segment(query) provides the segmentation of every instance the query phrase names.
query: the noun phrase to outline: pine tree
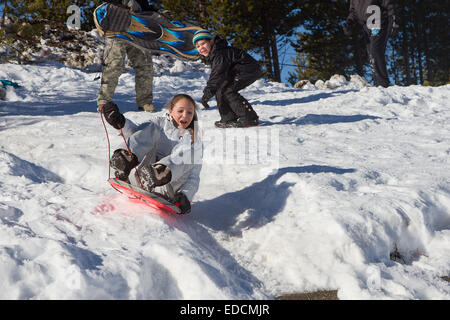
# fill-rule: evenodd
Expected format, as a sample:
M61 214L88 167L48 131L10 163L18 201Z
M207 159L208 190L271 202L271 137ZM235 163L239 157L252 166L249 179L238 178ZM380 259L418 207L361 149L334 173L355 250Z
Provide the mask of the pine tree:
M297 42L293 44L297 52L297 57L293 62L298 65L294 73L290 73L290 82L293 84L299 80L306 79L314 82L320 79L327 79L336 74L347 74L357 73L364 77L367 65L367 55L363 39L361 33L355 32L353 38L349 39L343 34L342 25L348 14L348 3L344 0L339 1L327 0L329 1L311 2L305 2L300 6L301 12L301 20L304 30L298 34Z
M84 30L89 31L96 27L95 26L93 19L93 13L94 9L104 2L101 0L92 0L90 1L73 1L80 7L81 13L81 29Z
M228 40L231 44L244 50L254 51L261 54L268 78L275 81L281 81L280 68L278 58L278 47L281 41L292 34L293 30L298 24L298 0L247 0L243 1L223 0L162 0L163 8L171 11L180 18L194 21L201 26L208 29Z
M442 26L448 26L448 5L431 0L397 0L398 7L396 21L399 26L398 32L389 39L386 52L387 58L388 72L394 80L395 84L403 85L422 84L438 85L448 83L450 74L448 54L449 50L449 29ZM364 41L362 37L362 28L358 24L354 27L352 39L347 39L343 34L341 27L348 13L349 1L341 0L329 0L317 2L306 2L301 5L301 21L305 30L299 34L295 46L299 57L293 62L299 66L291 75L290 82L294 83L308 76L314 81L318 78L325 79L336 73L348 74L355 73L364 76L368 70L368 59Z
M397 84L405 85L420 84L441 85L449 82L449 61L448 57L449 47L449 33L448 29L442 27L448 25L448 7L439 2L428 0L417 0L413 1L399 0L399 9L397 14L399 26L399 31L397 35L391 39L392 49L394 53L390 68L395 78Z
M211 27L211 20L208 14L208 9L211 4L211 0L160 0L161 4L164 10L170 11L172 16L176 18L181 20L193 22L205 28Z
M300 52L296 56L292 61L296 66L293 72L289 74L288 82L294 85L300 80L308 80L314 83L316 80L322 79L322 75L318 69L310 67L311 63L310 59L308 55Z
M241 47L246 50L254 50L262 55L267 77L271 80L281 82L281 75L278 48L288 37L292 35L294 30L299 24L299 1L275 0L248 0L246 1L240 1L235 6L229 21L225 21L224 25L230 25L235 27L236 31L233 35L233 43Z
M81 10L82 29L91 30L94 26L92 15L94 8L103 2L100 0L84 1L86 0L32 0L28 1L12 0L8 0L8 5L5 11L5 14L23 18L26 20L31 21L38 19L43 19L65 23L69 16L66 11L70 5L78 5Z

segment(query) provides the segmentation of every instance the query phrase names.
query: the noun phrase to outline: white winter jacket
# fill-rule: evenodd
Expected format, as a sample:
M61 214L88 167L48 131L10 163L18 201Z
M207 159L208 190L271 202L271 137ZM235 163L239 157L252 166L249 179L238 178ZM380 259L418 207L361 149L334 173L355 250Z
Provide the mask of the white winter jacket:
M165 116L156 117L150 121L138 126L128 119L127 120L123 129L123 133L131 152L135 154L140 162L158 163L163 164L170 168L172 175L171 184L175 192L182 191L191 202L198 189L200 180L200 173L202 165L203 147L198 130L196 125L194 139L192 135L193 129L178 129L174 124L171 116L168 112ZM124 143L121 148L126 149Z

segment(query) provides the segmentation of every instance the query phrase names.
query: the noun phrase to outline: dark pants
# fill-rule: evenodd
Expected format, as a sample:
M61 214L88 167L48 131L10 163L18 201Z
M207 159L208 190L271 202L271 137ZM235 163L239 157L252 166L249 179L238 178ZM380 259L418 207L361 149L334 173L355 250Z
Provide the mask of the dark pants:
M250 120L258 119L257 115L250 104L238 91L239 91L250 85L262 76L260 72L244 76L236 75L230 80L225 81L219 88L216 93L216 98L218 107L222 122L236 120L239 118Z
M392 26L388 21L387 17L386 19L382 19L381 28L378 34L372 34L371 30L368 29L366 25L364 25L364 37L369 58L372 69L374 85L379 86L388 87L390 83L387 70L386 63L385 53L388 39L391 32Z

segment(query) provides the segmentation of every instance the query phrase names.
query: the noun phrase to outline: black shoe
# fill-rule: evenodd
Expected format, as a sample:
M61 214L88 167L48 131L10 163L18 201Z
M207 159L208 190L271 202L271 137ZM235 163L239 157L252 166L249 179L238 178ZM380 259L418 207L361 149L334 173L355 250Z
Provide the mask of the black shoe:
M218 128L228 128L230 124L235 122L238 120L232 120L226 121L220 120L215 122L215 126Z
M229 123L227 127L230 128L245 128L249 127L258 126L259 124L258 118L250 120L251 119L240 118L235 121L231 123Z

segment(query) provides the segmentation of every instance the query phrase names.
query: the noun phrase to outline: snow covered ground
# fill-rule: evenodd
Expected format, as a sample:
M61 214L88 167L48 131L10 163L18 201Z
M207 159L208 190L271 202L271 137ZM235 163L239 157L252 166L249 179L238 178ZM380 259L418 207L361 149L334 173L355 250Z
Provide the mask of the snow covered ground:
M28 65L1 64L0 78L18 82L23 88L7 91L7 100L0 103L0 299L272 299L282 294L337 289L339 299L450 299L450 284L441 278L450 274L450 85L435 88L422 86L379 88L368 88L352 82L340 83L333 89L310 86L300 90L260 80L243 92L260 116L261 126L256 128L219 130L212 127L219 114L213 100L211 109L200 111L199 115L205 146L200 188L194 200L192 214L185 216L169 216L152 212L146 207L130 202L108 186L108 146L104 129L96 109L96 96L100 81L94 81L96 74L56 64ZM189 93L199 102L208 76L206 68L197 63L168 65L164 58L155 60L154 97L160 114L162 105L176 93ZM135 111L133 72L121 76L115 99L126 116L137 122L144 122L153 115ZM109 126L111 145L119 144L120 139ZM240 152L230 147L235 141Z

